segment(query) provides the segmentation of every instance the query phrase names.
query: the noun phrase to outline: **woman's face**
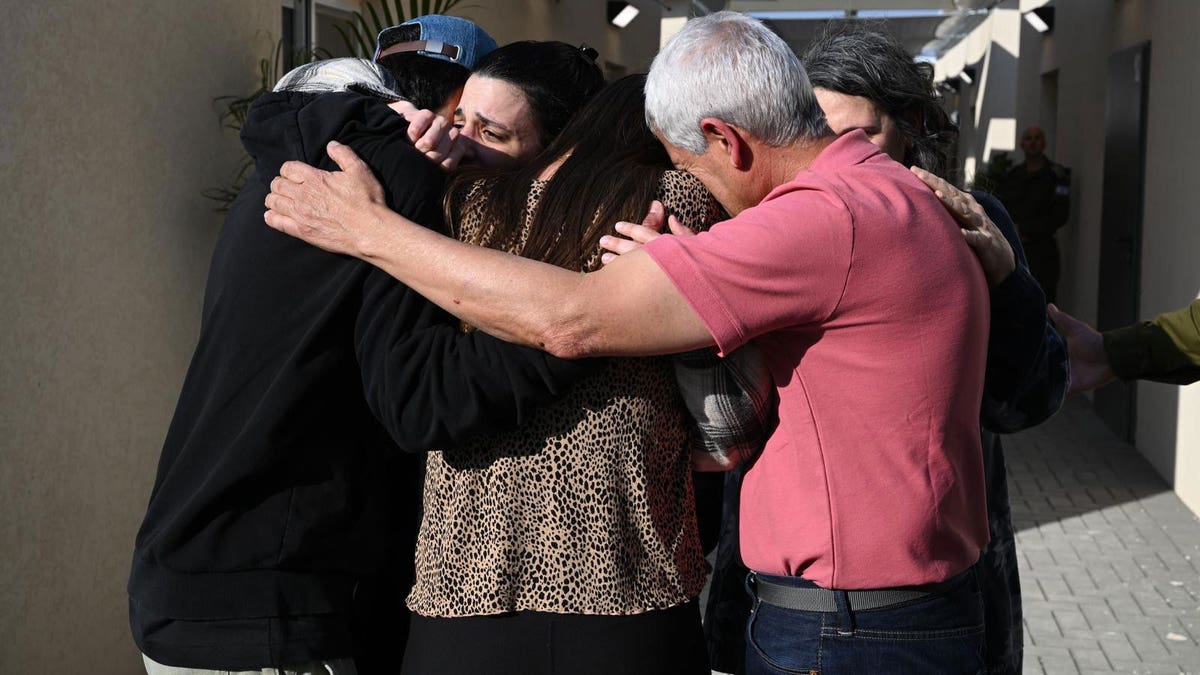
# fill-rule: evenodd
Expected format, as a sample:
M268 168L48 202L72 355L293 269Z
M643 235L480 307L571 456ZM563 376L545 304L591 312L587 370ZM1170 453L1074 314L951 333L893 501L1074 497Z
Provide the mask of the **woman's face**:
M519 88L505 81L472 74L466 83L454 117L455 126L460 129L460 138L468 139L473 143L469 151L480 165L493 167L507 167L528 161L541 150L531 109L525 96Z
M878 109L872 101L864 97L848 95L823 88L815 87L814 92L832 131L838 136L856 129L862 129L870 141L893 159L902 163L907 147L902 135L894 120L887 114Z

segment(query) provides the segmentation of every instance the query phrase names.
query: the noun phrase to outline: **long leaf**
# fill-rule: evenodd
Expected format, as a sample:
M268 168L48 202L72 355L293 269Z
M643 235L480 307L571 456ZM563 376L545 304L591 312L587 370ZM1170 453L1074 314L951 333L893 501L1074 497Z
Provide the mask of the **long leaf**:
M388 26L383 25L379 16L373 4L369 3L368 2L367 7L371 15L373 21L376 27L375 33L376 35Z
M409 2L410 20L416 17L421 15L419 9L418 0L410 0Z
M354 31L354 38L359 44L359 48L352 51L366 59L374 50L374 40L368 40L365 33L359 30L359 25L353 22L349 22L349 29Z
M341 26L335 25L335 29L339 34L348 52L352 55L362 56L361 45L351 40L350 36Z
M374 44L379 32L379 30L372 31L370 27L366 22L365 18L360 14L356 12L355 17L361 28L364 37L363 39L365 44Z
M385 0L381 3L381 7L383 12L383 16L388 26L396 25L398 23L394 21L389 3Z

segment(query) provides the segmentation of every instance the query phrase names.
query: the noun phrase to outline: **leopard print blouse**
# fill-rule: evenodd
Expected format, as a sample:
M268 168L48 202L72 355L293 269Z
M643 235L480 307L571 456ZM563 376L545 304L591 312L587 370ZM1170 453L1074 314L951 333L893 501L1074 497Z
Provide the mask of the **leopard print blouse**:
M563 398L542 408L528 424L511 432L482 436L456 449L428 453L423 514L416 554L416 582L408 598L408 606L419 615L444 617L496 614L524 610L581 614L628 615L674 606L699 596L707 571L696 528L689 458L691 439L684 423L684 413L668 358L626 358L607 360L597 373L580 382ZM718 218L720 209L698 180L686 172L668 171L660 182L658 197L685 225L704 230ZM477 184L468 195L458 237L467 240L481 229ZM546 183L538 181L530 189L527 214L534 210ZM598 252L587 269L599 266Z

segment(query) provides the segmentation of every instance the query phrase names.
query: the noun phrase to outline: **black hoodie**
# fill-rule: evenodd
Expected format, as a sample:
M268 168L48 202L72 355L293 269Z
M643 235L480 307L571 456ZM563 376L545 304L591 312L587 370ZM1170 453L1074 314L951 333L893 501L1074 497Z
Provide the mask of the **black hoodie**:
M131 625L137 646L149 657L166 665L239 670L350 656L349 618L352 596L361 580L380 571L393 547L410 565L420 491L418 456L401 454L448 446L479 430L521 423L537 404L564 390L586 368L476 333L462 334L449 316L384 273L358 260L324 252L265 226L263 202L283 162L294 159L336 170L324 151L332 138L351 146L383 182L391 208L417 222L440 228L442 172L408 145L405 121L376 99L352 93L310 94L280 92L265 95L252 106L241 137L257 168L233 204L215 248L205 294L200 336L163 449L147 513L138 533L129 585Z

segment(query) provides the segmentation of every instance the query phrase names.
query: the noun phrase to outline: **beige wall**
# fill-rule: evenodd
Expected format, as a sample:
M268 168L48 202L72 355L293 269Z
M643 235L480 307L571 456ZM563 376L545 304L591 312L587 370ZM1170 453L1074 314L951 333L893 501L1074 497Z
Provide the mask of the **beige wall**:
M207 0L203 2L3 2L0 42L8 47L0 77L0 210L4 243L0 250L3 325L0 331L0 574L0 673L136 673L140 665L127 627L125 585L135 531L144 510L161 443L197 333L202 286L219 219L199 192L222 181L235 165L236 139L219 129L211 98L254 89L257 59L270 49L266 31L280 32L276 0Z
M1196 69L1195 32L1200 26L1200 3L1171 0L1118 0L1112 3L1089 0L1056 0L1055 32L1045 38L1022 21L1017 82L996 82L989 85L1016 92L1017 130L1038 122L1055 128L1054 159L1072 168L1072 205L1070 221L1057 235L1063 252L1063 276L1059 287L1060 305L1080 318L1094 323L1097 311L1104 160L1107 61L1111 53L1147 40L1152 42L1140 309L1144 318L1185 305L1200 294L1200 265L1195 261L1200 242L1193 196L1200 187L1191 159L1200 151L1200 135L1195 134L1194 113L1200 106L1200 70ZM1193 510L1200 514L1200 384L1182 388L1143 382L1138 386L1136 445ZM1040 118L1043 74L1058 71L1057 115L1052 125ZM970 139L981 132L966 128L963 138ZM988 120L980 118L981 131Z
M1151 40L1151 65L1146 174L1146 204L1144 213L1141 294L1141 315L1148 317L1186 305L1200 294L1200 221L1194 197L1200 189L1194 158L1200 154L1200 140L1195 121L1200 105L1200 71L1197 67L1195 31L1200 27L1200 3L1154 0L1136 20L1145 26ZM1139 385L1137 408L1137 445L1165 475L1192 510L1200 514L1200 384L1182 387L1146 383Z

